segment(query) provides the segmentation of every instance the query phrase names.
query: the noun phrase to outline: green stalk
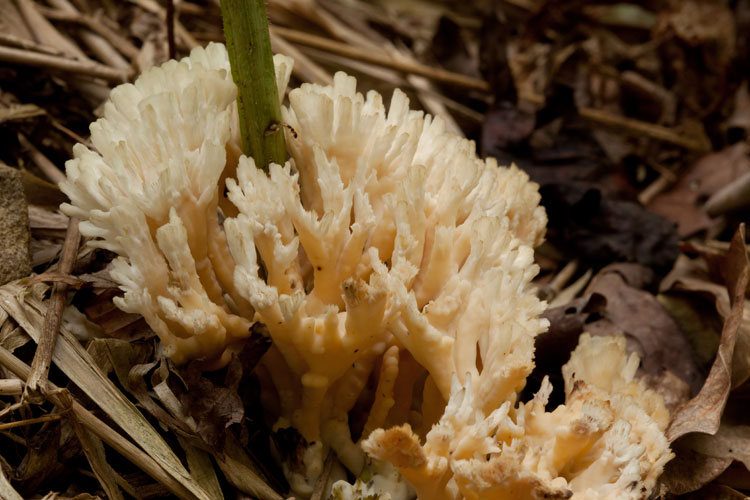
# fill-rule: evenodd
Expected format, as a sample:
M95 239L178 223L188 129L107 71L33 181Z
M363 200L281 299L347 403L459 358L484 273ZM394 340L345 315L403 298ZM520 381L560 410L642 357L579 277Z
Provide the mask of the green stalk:
M267 171L269 163L284 164L287 156L281 119L281 115L265 4L263 0L220 0L226 41L233 79L238 89L238 109L243 151L246 155L253 157L258 167Z

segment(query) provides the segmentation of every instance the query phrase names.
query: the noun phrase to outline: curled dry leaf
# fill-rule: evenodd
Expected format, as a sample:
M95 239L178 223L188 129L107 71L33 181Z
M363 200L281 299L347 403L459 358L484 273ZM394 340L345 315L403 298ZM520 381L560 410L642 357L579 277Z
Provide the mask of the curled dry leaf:
M747 495L730 487L724 485L713 483L709 483L698 491L685 496L683 500L747 500Z
M604 268L592 281L586 289L586 293L597 293L607 298L607 307L601 320L587 324L587 330L594 334L612 334L620 331L626 336L629 351L638 353L641 360L639 373L647 378L650 385L664 395L669 407L673 408L683 402L700 387L700 376L695 359L684 354L690 352L690 345L678 325L651 293L643 290L653 278L651 270L635 264L614 264Z
M681 295L682 299L691 300L691 306L699 310L704 296L712 300L715 310L722 321L726 321L731 312L731 305L729 291L731 285L730 277L736 273L732 262L742 258L742 247L737 247L729 251L739 254L729 257L726 252L704 245L692 243L684 245L687 250L700 254L701 259L690 259L685 256L680 257L674 268L661 284L661 290L673 296L676 293ZM736 388L745 383L750 376L750 306L745 296L745 306L742 313L732 360L732 389ZM694 346L704 351L713 344L710 333L704 332L693 339ZM712 360L716 349L715 344L710 355ZM706 320L706 315L704 315L700 320Z
M227 428L233 424L242 422L244 415L244 407L237 391L242 371L239 361L235 358L228 365L223 383L214 381L203 375L199 365L194 363L182 372L182 377L186 382L188 390L183 393L181 399L184 406L197 423L197 433L206 444L213 450L223 450Z
M732 385L732 360L739 330L741 324L750 269L750 265L745 247L745 228L742 224L733 237L728 257L731 272L728 286L731 296L731 310L725 321L717 356L706 381L697 396L677 410L667 431L667 437L671 441L691 432L701 432L713 435L718 431L722 414Z
M709 457L695 451L688 447L684 447L677 442L673 447L676 457L666 465L664 474L662 475L661 480L672 494L678 495L694 491L709 483L719 476L732 462L732 458L723 458Z
M687 400L700 388L701 378L697 364L693 358L684 354L691 351L689 343L677 324L652 294L644 290L653 278L653 273L648 269L636 264L616 264L605 267L592 281L583 297L574 300L563 306L550 309L543 314L550 322L550 329L536 338L536 367L524 392L529 397L537 387L543 376L548 374L554 383L560 368L567 360L568 354L575 346L581 333L588 332L593 335L606 336L617 334L626 335L628 351L637 353L641 360L639 375L645 378L649 386L664 396L667 407L672 411ZM552 394L551 403L555 404L557 395Z
M750 426L742 425L731 425L723 421L718 431L713 435L709 435L701 433L695 433L685 437L685 443L689 445L695 451L711 457L729 459L735 460L741 462L750 471Z
M541 179L534 179L541 183L540 193L549 218L548 226L549 240L566 251L594 265L602 265L613 261L634 261L643 265L666 271L670 268L678 255L677 240L674 225L668 220L647 210L641 205L635 202L612 197L591 182L563 182L546 185Z

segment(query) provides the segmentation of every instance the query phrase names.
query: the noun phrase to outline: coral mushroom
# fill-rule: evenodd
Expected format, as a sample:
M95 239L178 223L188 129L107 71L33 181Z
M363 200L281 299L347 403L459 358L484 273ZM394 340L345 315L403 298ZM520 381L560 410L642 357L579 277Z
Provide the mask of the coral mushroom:
M77 145L62 188L72 201L63 210L84 220L80 229L99 246L119 253L111 273L125 291L117 306L143 315L175 363L201 358L208 368L223 366L256 321L265 324L274 343L257 370L276 429L293 426L305 442L298 462L284 464L294 492L309 496L329 448L354 475L362 471L370 455L391 462L421 498L520 498L541 493L606 499L627 477L650 489L669 453L656 420L664 405L632 379L632 373L596 372L586 358L591 346L599 346L616 362L622 351L585 339L568 366L576 366L577 377L569 374L568 404L548 414L543 410L550 387L544 386L534 401L516 406L516 396L532 369L534 337L546 328L542 303L529 284L537 271L532 249L542 241L546 220L536 187L522 171L477 158L474 143L447 132L441 120L410 109L406 95L396 89L387 111L379 93L357 94L355 79L338 72L331 87L306 84L289 92L289 106L282 109L290 160L265 172L239 153L235 93L224 46L213 44L178 62L172 61L113 91L103 118L91 126L96 153ZM409 491L394 469L376 461L385 489L398 498ZM283 91L289 78L291 60L276 55L277 84ZM361 426L349 425L354 406L367 409ZM645 452L630 440L633 434L649 439ZM610 377L605 387L596 386L605 373ZM644 396L649 407L634 405Z

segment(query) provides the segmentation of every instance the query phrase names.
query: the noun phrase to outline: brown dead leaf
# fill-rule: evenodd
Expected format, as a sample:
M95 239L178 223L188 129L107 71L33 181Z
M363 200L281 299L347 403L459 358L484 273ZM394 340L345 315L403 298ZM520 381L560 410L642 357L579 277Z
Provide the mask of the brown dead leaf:
M58 476L64 472L64 466L59 459L58 452L60 448L61 426L58 422L45 427L27 440L27 451L21 463L15 471L13 479L21 493L36 491L41 484Z
M731 310L725 321L717 356L706 381L697 396L677 410L667 431L667 437L671 442L684 435L693 432L701 432L713 435L718 431L722 414L732 385L732 361L745 303L745 294L750 274L750 265L745 247L745 228L742 224L733 237L728 258L732 269L731 282L727 284L731 294Z
M187 385L187 389L181 396L181 401L188 413L197 423L197 433L206 444L213 450L222 450L227 430L231 425L241 423L244 417L244 406L238 392L242 371L241 364L237 358L233 358L225 370L224 381L213 380L214 374L204 373L198 363L191 363L179 373Z
M728 458L742 462L747 469L750 470L750 426L742 425L733 425L722 422L718 431L713 435L709 435L701 433L694 433L684 438L684 442L694 450L707 456L718 458Z
M710 483L699 490L680 498L687 500L747 500L748 496L728 486L712 483Z
M645 290L652 278L651 270L635 264L614 264L604 268L591 282L585 293L598 293L607 298L607 307L600 320L590 323L585 329L594 335L612 335L620 332L626 336L629 351L637 353L641 360L639 375L645 376L650 385L663 394L669 406L673 408L685 401L692 391L697 391L700 386L700 374L696 363L691 354L690 345L678 325L651 293Z
M672 494L679 495L695 491L712 481L726 470L732 462L732 458L720 458L710 457L697 452L688 447L681 447L679 442L672 446L676 456L666 465L665 470L660 480L664 483Z
M738 143L721 151L704 156L696 162L682 175L671 189L655 196L648 206L650 210L671 220L678 224L678 232L681 237L687 237L702 231L709 231L716 227L716 220L710 218L703 208L703 203L713 194L733 180L750 171L750 145L746 143Z
M750 171L750 145L746 143L738 143L715 153L711 153L698 160L682 175L671 189L656 196L647 207L651 210L677 223L679 236L686 237L702 231L709 231L716 226L716 220L710 218L703 208L703 204L710 196L735 179Z
M710 298L719 316L725 322L731 311L731 307L728 289L731 285L730 276L737 272L731 268L733 260L742 259L741 254L730 258L725 251L692 242L683 246L686 250L698 253L702 259L689 259L685 256L680 257L674 268L661 284L661 289L670 293L676 292L689 299L697 309L705 298ZM736 388L746 382L750 375L750 300L746 296L732 361L732 389ZM713 338L694 337L694 344L713 344ZM691 300L686 291L693 295Z

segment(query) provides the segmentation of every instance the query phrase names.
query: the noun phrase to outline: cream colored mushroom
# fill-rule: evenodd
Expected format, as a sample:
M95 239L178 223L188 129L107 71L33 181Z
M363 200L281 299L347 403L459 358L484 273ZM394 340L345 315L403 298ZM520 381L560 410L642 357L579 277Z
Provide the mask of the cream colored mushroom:
M406 426L374 431L362 445L370 455L392 463L415 489L420 500L441 499L478 499L507 500L541 498L589 500L644 499L650 495L664 466L672 457L664 432L668 415L661 397L633 378L638 364L637 355L626 356L624 338L594 337L584 334L564 370L567 402L549 413L544 409L552 388L546 379L533 401L513 407L509 401L488 414L482 409L484 402L477 397L476 384L470 376L463 386L455 378L450 401L440 422L429 431L424 445L419 445L419 438Z

